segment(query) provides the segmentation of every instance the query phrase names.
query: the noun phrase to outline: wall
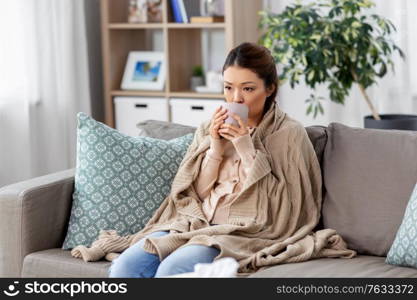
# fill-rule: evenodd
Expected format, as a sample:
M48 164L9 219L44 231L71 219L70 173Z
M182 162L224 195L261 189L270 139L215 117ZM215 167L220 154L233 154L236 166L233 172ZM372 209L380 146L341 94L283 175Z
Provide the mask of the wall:
M89 71L90 89L91 101L92 117L99 121L104 122L104 109L103 82L102 63L101 40L100 13L100 0L84 0L87 36Z

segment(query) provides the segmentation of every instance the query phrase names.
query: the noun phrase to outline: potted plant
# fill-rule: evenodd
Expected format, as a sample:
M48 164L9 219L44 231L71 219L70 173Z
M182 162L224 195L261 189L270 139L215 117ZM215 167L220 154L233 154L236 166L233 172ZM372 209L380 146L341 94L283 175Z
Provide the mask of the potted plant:
M204 84L204 71L202 66L200 65L195 65L192 70L192 76L190 80L190 86L191 90L196 91L196 87L199 86L203 86Z
M280 75L281 82L289 81L292 88L303 78L307 86L313 89L320 84L324 84L328 87L330 100L343 105L353 84L357 84L364 99L372 112L372 116L365 116L365 127L380 128L392 128L417 130L417 116L409 115L379 115L367 94L366 89L376 83L376 79L385 76L389 67L394 71L394 65L391 58L395 51L404 59L403 51L393 42L389 38L391 33L396 30L395 26L387 19L378 15L366 13L375 4L368 0L320 0L304 5L300 2L286 7L282 13L276 14L266 11L261 11L260 26L264 31L259 43L270 49L275 61L284 67ZM321 102L325 98L312 95L306 101L308 105L306 114L313 113L315 118L318 112L324 113Z

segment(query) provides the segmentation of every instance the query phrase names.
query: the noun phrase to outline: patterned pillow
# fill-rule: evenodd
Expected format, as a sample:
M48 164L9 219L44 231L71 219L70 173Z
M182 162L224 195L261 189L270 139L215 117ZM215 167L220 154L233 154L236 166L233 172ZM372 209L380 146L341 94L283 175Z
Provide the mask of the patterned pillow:
M192 141L193 133L168 141L145 137L134 137L128 136L93 119L84 113L78 113L77 148L77 156L72 209L67 233L62 249L70 249L78 245L90 246L97 237L100 229L115 229L121 235L132 234L142 229L158 207L170 192L171 184L188 147Z
M390 264L403 266L407 266L417 268L417 182L414 188L414 190L408 203L402 223L397 233L394 241L387 255L386 262Z

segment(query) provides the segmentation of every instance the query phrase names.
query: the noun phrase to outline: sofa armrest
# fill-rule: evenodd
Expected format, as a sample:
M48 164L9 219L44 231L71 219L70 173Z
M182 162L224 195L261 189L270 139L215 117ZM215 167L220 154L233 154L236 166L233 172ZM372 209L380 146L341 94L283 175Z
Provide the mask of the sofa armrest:
M69 219L72 201L72 195L74 187L74 182L75 168L62 171L20 182L0 188L0 277L20 277L24 257L28 254L37 251L53 248L61 247Z

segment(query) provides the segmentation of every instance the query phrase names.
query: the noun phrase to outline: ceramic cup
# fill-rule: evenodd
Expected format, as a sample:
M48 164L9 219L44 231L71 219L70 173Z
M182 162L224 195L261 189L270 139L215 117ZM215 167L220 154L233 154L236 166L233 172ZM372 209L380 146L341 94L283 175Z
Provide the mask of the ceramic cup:
M221 106L223 106L228 110L228 114L233 113L238 115L242 118L243 122L247 124L248 120L248 114L249 110L247 105L238 103L232 103L234 102L230 103L226 103ZM225 123L231 124L236 126L239 127L239 125L237 121L229 115L225 121Z

